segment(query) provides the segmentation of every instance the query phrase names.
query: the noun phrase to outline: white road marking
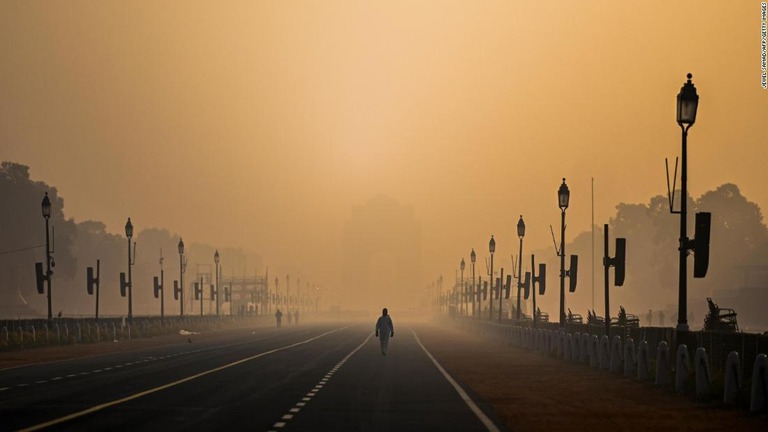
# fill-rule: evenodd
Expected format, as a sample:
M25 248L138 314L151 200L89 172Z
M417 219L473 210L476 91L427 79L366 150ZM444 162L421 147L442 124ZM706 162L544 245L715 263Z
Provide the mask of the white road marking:
M351 325L339 328L325 332L305 340L270 350L239 360L193 375L153 388L122 398L100 404L87 409L64 416L20 430L19 432L27 432L40 430L91 414L110 407L117 405L185 383L201 377L227 369L255 359L298 346L303 345L341 330L351 327ZM86 372L80 375L89 374Z
M411 330L418 344L446 379L454 388L470 409L490 432L500 432L500 429L488 418L471 398L464 390L445 370L431 354L421 342L414 330Z
M284 427L286 423L284 422L278 422L274 424L273 427L278 428L282 428Z
M55 377L50 380L54 381L63 379L64 378L60 376L59 377Z
M304 407L309 400L319 392L319 390L323 388L323 384L332 373L333 372L328 372L325 376L315 387L302 398L302 402L297 402L294 408L289 409L289 412L294 413L300 412L300 408L296 407ZM358 346L338 363L332 370L333 371L337 370L340 367L353 355L365 345L370 340L371 334ZM282 417L283 420L289 420L293 418L293 414L287 414ZM274 427L285 427L286 423L282 422L281 426L276 425L281 423L276 423Z
M42 380L40 381L36 381L35 384L43 384L48 382L46 380Z
M10 387L2 387L4 388L0 388L0 391L2 391L10 389Z

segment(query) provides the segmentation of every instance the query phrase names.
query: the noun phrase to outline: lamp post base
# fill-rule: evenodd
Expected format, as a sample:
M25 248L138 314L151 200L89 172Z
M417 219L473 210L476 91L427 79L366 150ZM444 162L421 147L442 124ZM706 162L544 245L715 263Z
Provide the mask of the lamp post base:
M689 327L687 323L678 323L676 327L676 330L679 331L685 331L685 332L689 331Z

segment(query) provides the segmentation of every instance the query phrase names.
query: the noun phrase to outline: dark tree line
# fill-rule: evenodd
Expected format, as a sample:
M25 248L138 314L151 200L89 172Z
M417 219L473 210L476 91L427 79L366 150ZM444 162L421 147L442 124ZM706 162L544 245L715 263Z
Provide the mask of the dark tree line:
M76 222L64 216L65 202L55 188L30 178L29 167L11 162L1 162L0 167L0 283L0 312L7 314L10 308L24 302L44 317L47 308L45 296L36 292L34 263L45 261L45 230L41 207L42 198L47 191L51 204L50 226L55 227L54 269L52 294L54 314L92 316L95 309L95 298L86 293L86 270L88 266L96 267L96 261L100 259L100 315L123 315L127 313L127 300L119 293L119 273L127 271L127 239L122 232L118 234L108 233L104 223L97 221ZM159 314L159 301L153 297L153 277L161 275L159 261L161 249L164 259L166 314L178 314L178 302L173 301L173 280L179 280L178 236L164 229L140 227L140 221L133 221L137 228L134 240L137 244L136 263L133 269L133 306L135 315ZM226 282L236 269L239 277L245 272L252 276L258 267L262 273L261 258L255 253L241 249L219 248L223 270L221 282ZM187 241L186 252L188 263L185 283L187 291L198 273L212 273L214 246Z
M623 287L613 287L613 271L611 271L611 308L614 316L620 304L644 319L649 309L654 310L657 318L658 311L665 311L667 325L671 325L677 311L678 274L679 214L670 214L668 197L659 195L651 198L646 204L622 203L616 206L616 213L609 221L610 237L609 242L612 255L616 237L627 238L626 280ZM742 195L737 185L729 183L707 192L698 198L688 197L689 227L688 238L693 238L695 212L712 212L709 271L705 279L692 278L693 256L689 257L689 309L693 314L692 326L699 327L703 321L707 308L706 297L717 297L718 290L739 288L743 274L741 265L768 265L768 231L759 206ZM568 254L578 254L581 260L576 294L566 294L567 302L574 312L584 313L591 305L591 272L592 232L581 232L566 247ZM595 310L601 316L604 309L603 254L603 226L595 226ZM548 262L548 293L551 289L553 298L558 287L559 264L551 249L537 252ZM762 317L742 317L754 323Z

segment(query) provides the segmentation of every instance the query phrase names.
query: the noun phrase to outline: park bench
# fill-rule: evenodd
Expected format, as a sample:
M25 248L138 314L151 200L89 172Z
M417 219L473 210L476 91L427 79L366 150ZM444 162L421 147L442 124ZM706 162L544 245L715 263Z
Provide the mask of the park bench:
M594 310L588 310L588 313L587 324L592 325L602 326L606 323L605 322L604 318L602 317L597 316Z
M537 321L542 322L549 322L549 315L547 312L543 312L539 309L541 308L537 308L536 315L537 313Z
M705 318L704 326L704 330L709 331L725 331L734 332L738 331L737 314L733 309L727 308L720 308L711 298L707 298L709 308L709 312Z
M581 315L582 314L573 314L570 309L569 307L568 310L568 314L567 319L568 323L573 324L581 324L583 323L583 319Z
M613 325L624 327L631 327L635 328L639 327L640 320L636 315L632 314L627 314L623 306L620 306L619 314L616 321Z

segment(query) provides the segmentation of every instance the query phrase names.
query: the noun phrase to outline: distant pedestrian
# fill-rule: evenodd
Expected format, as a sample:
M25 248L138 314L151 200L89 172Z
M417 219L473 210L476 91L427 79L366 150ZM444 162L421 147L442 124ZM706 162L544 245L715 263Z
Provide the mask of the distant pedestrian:
M294 321L297 326L299 323L299 312L297 309L294 313Z
M653 318L653 314L651 309L649 309L647 316L647 322L648 320L647 326L652 326Z
M283 315L279 308L277 309L275 313L276 325L278 328L281 327L282 321L282 317Z
M375 329L375 334L380 340L381 352L384 357L387 353L389 339L390 337L394 337L394 329L391 317L388 314L387 308L383 308L382 312L382 316L378 318Z

